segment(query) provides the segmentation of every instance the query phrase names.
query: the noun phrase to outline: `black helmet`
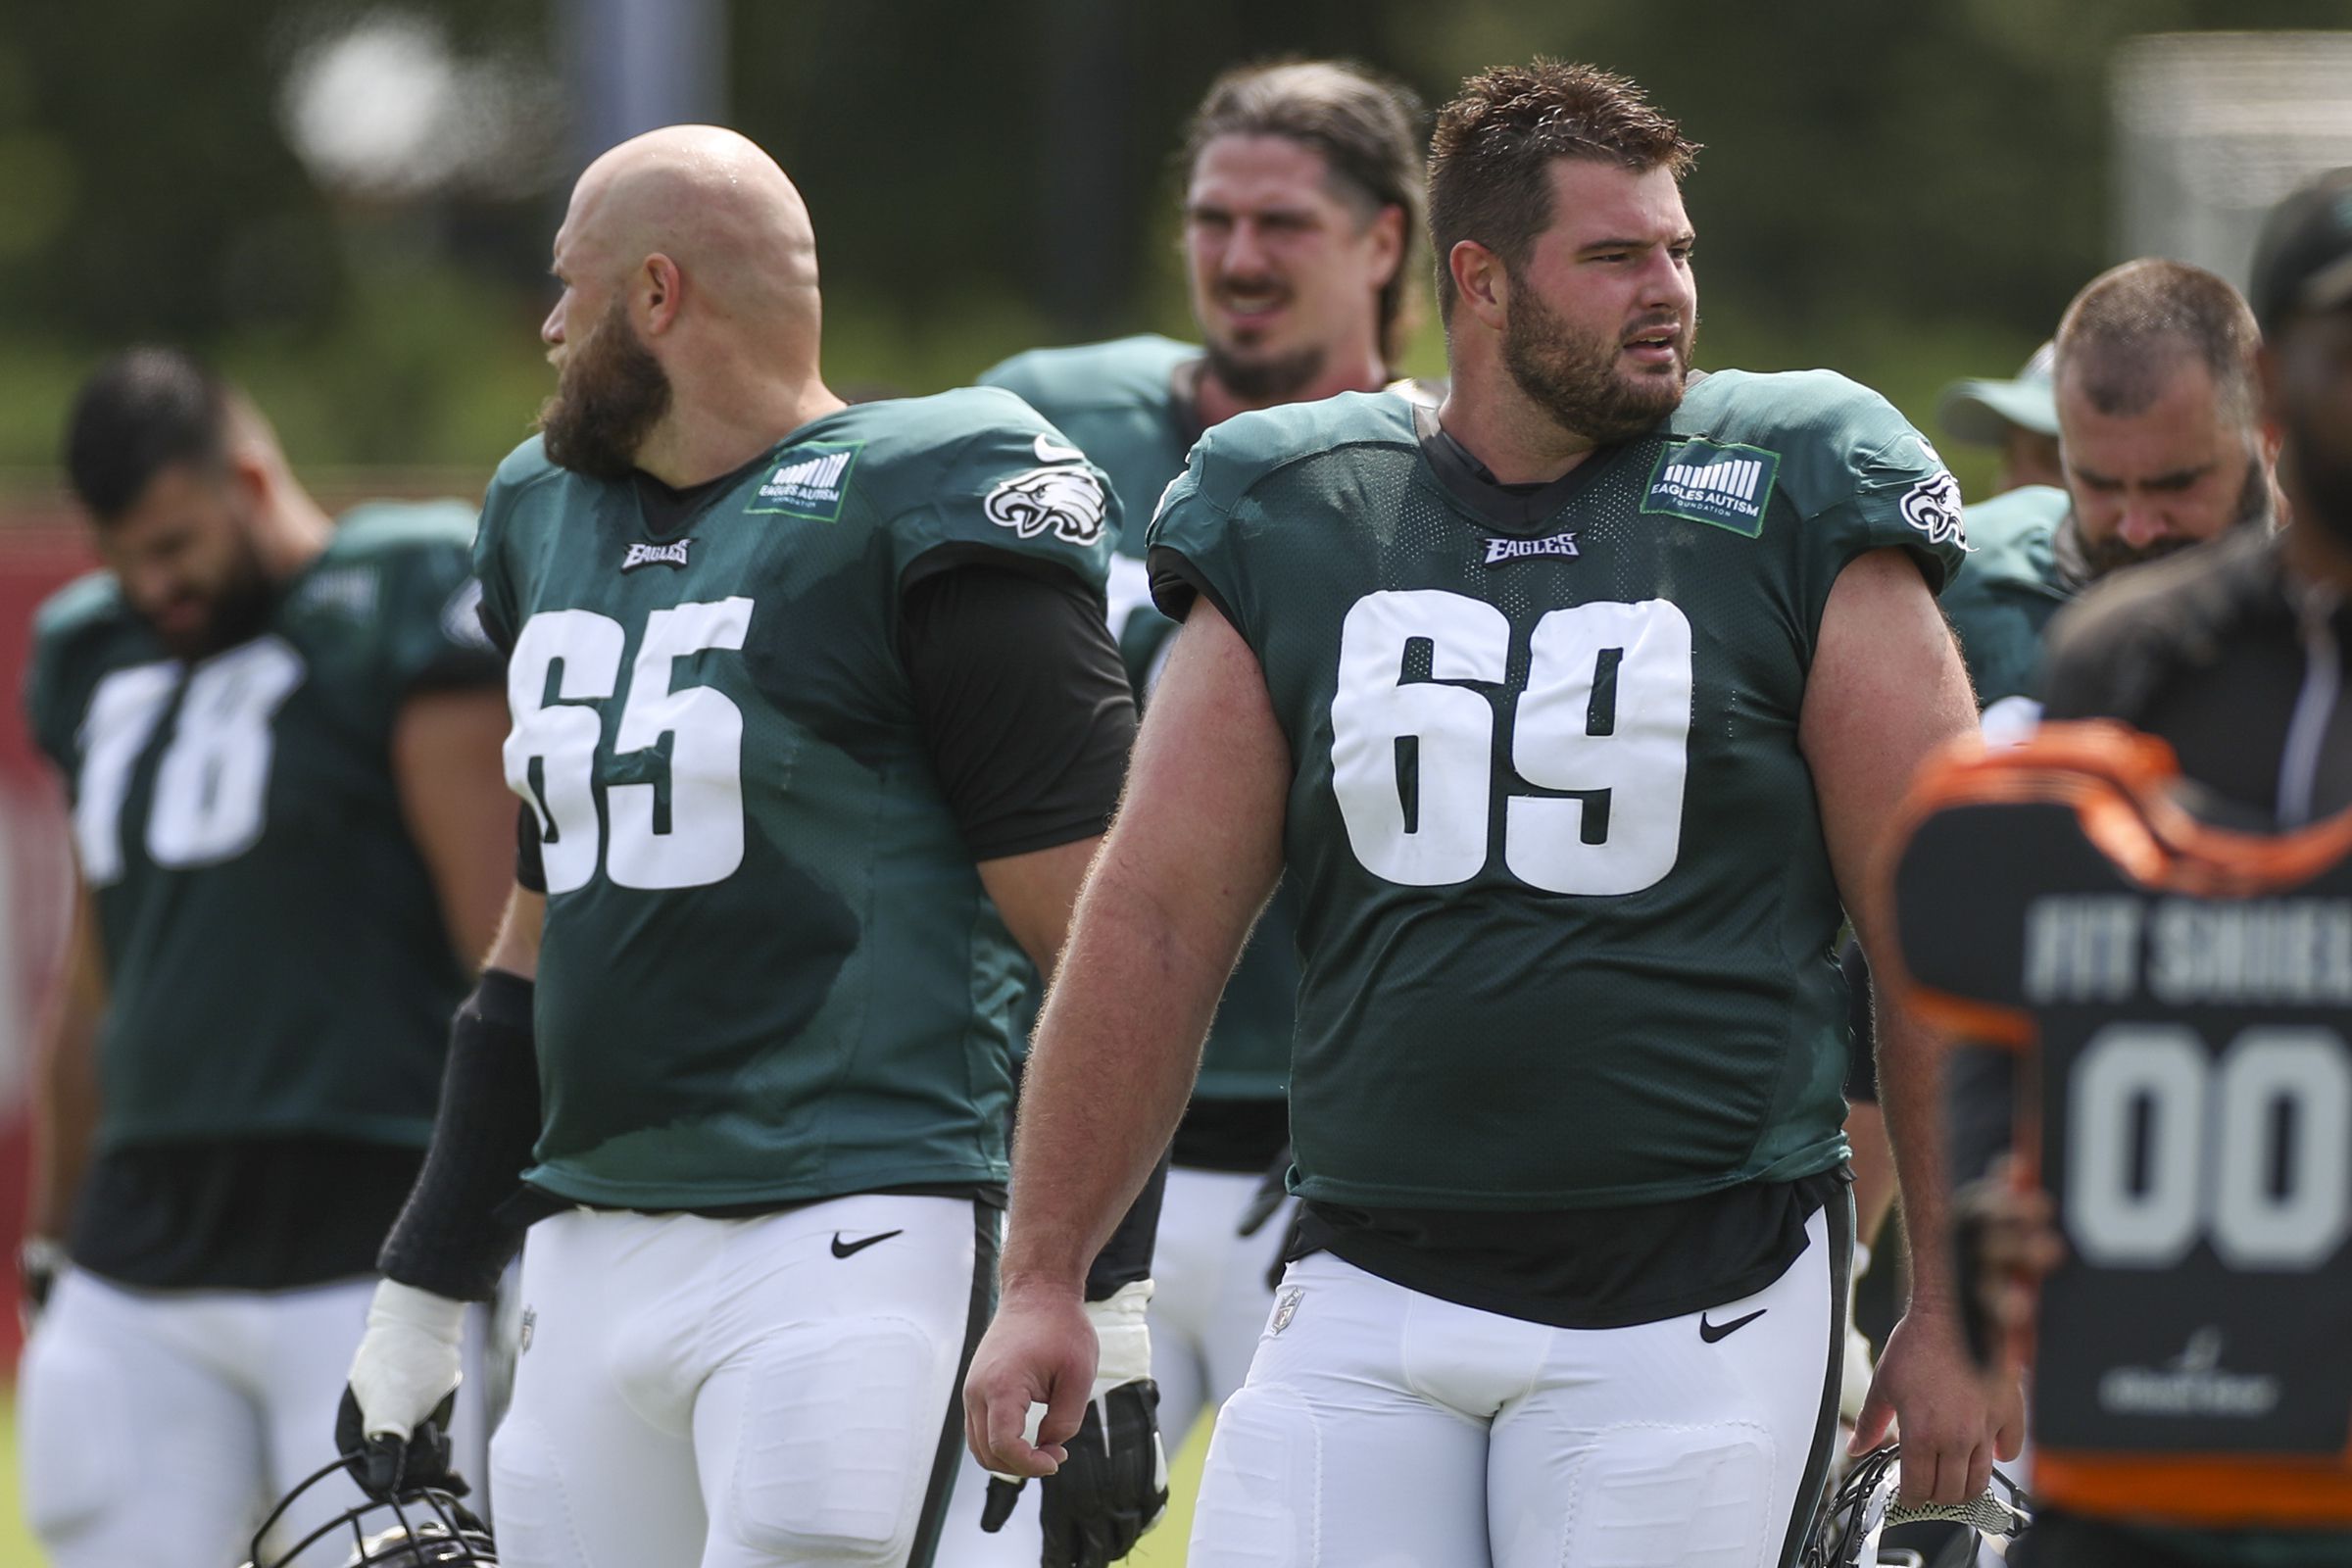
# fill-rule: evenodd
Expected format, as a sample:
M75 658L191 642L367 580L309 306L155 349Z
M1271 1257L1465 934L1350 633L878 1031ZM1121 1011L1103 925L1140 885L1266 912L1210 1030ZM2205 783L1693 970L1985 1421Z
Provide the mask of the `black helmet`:
M323 1564L332 1561L322 1544L334 1539L348 1539L349 1552L339 1560L343 1568L497 1568L495 1546L486 1525L461 1502L457 1492L433 1485L407 1487L382 1499L367 1497L321 1524L283 1550L264 1555L263 1539L299 1497L330 1476L349 1471L359 1455L341 1457L311 1475L285 1495L257 1532L246 1568L294 1568L298 1564Z

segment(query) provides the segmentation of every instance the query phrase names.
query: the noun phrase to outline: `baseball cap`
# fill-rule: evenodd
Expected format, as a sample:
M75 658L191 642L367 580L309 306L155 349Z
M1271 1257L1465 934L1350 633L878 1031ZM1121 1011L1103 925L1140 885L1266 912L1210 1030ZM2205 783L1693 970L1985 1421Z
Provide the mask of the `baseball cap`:
M2266 335L2295 312L2331 310L2352 303L2352 167L2331 170L2301 185L2273 208L2263 226L2252 266L2249 301Z
M2001 445L2008 424L2055 437L2058 427L2053 388L2054 344L2045 342L2034 352L2014 379L1967 379L1954 382L1939 395L1936 418L1943 429L1960 442L1981 445Z

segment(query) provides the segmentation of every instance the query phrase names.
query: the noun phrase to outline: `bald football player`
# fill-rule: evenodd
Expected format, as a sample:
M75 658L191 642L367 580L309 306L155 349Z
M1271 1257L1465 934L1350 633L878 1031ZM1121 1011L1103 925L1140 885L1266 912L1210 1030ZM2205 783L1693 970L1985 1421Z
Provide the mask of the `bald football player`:
M502 1562L580 1568L929 1563L950 1476L952 1392L992 1301L1016 951L1051 974L1081 875L1114 803L1134 716L1102 601L1117 512L1097 471L1015 397L988 389L847 407L821 377L816 252L803 201L768 156L731 131L685 125L624 142L582 174L553 249L563 295L541 331L561 378L535 436L499 468L475 549L486 627L510 659L507 780L525 805L516 887L478 990L458 1015L433 1153L382 1254L386 1276L354 1365L342 1431L378 1488L404 1480L405 1439L446 1394L455 1372L459 1302L481 1296L523 1223L523 1353L492 1463ZM1090 1311L1109 1339L1131 1330L1137 1374L1098 1393L1098 1422L1118 1427L1142 1495L1100 1485L1076 1495L1130 1541L1153 1505L1142 1260L1105 1256Z

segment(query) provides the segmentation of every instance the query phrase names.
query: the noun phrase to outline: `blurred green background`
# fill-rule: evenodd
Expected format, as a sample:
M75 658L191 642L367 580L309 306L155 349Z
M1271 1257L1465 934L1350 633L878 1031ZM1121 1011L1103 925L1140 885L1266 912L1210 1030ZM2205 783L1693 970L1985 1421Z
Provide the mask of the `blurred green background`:
M1172 145L1185 113L1221 65L1281 52L1351 55L1401 75L1435 103L1476 66L1544 52L1601 61L1632 73L1707 146L1688 193L1701 234L1702 362L1768 368L1828 364L1880 387L1923 422L1943 380L2015 369L2082 280L2113 259L2107 61L2127 35L2179 29L2342 26L2342 0L1813 0L1804 6L1543 0L700 0L713 43L704 102L772 150L806 188L825 260L830 374L837 384L927 391L960 382L1000 355L1039 343L1188 323L1174 263ZM132 337L192 342L248 383L280 423L298 464L442 467L470 489L521 433L550 379L536 343L548 244L569 177L592 148L598 95L578 65L587 0L409 0L375 7L273 0L113 0L105 6L10 6L0 24L0 488L47 484L64 399L95 355ZM1440 348L1425 322L1407 368L1434 369Z

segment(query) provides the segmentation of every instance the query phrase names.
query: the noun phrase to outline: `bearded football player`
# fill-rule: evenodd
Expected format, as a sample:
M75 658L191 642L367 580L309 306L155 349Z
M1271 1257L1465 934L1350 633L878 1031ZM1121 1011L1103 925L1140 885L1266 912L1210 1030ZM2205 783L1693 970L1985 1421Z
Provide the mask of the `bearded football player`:
M450 1074L427 1166L393 1233L339 1428L379 1490L408 1483L406 1439L453 1382L460 1301L479 1297L528 1219L514 1399L492 1451L501 1561L532 1568L929 1563L953 1471L953 1392L991 1302L1009 1083L1006 1032L1016 951L1051 974L1080 877L1115 799L1134 717L1101 598L1117 510L1095 469L1015 397L986 389L847 407L822 381L814 240L799 193L767 155L731 131L671 126L615 147L581 175L553 251L563 294L542 330L561 376L541 430L498 470L475 548L486 626L509 657L506 779L525 804L526 839L503 933L452 1032ZM1094 1402L1096 1473L1045 1489L1091 1563L1121 1555L1162 1498L1142 1318L1151 1228L1140 1217L1141 1255L1105 1254L1087 1310L1117 1348Z
M1143 522L1202 430L1239 412L1388 385L1408 318L1409 261L1422 228L1421 108L1407 90L1355 67L1324 61L1237 68L1210 86L1186 136L1183 227L1187 276L1200 346L1150 335L1019 355L980 378L1020 394L1104 468L1131 521L1111 562L1110 619L1137 693L1147 697L1178 624L1152 608L1143 560ZM1287 1140L1287 1082L1298 978L1293 901L1278 892L1245 947L1210 1031L1193 1100L1176 1133L1154 1255L1151 1332L1162 1425L1175 1443L1239 1386L1269 1309L1285 1221L1250 1211ZM956 1562L1022 1559L959 1541Z
M39 1134L25 1280L38 1312L18 1382L26 1513L50 1562L69 1568L147 1562L204 1568L242 1557L268 1501L319 1464L318 1406L333 1397L369 1297L376 1249L420 1165L442 1067L446 1018L496 923L512 811L494 771L505 717L467 557L474 509L459 503L371 503L333 518L304 489L259 408L185 353L146 347L112 358L79 390L67 434L67 472L89 516L103 568L64 588L38 612L25 703L31 733L65 777L79 884L68 981L40 1047L35 1110ZM281 1544L361 1497L333 1477L287 1510ZM485 1434L469 1411L457 1436L477 1456Z
M1440 409L1360 395L1237 416L1200 442L1150 531L1154 596L1183 625L1033 1054L1001 1311L967 1384L968 1438L996 1467L1050 1474L1062 1459L1092 1381L1083 1272L1179 1114L1224 972L1277 875L1297 881L1302 968L1291 1103L1302 1232L1247 1383L1219 1415L1191 1548L1194 1564L1327 1562L1768 1564L1793 1553L1831 1459L1851 1217L1842 1182L1843 994L1830 946L1912 765L1974 721L1964 674L1932 596L1960 559L1951 478L1887 404L1833 374L1691 374L1693 236L1679 190L1694 149L1626 79L1544 61L1481 74L1438 117L1429 200L1452 381ZM1882 1363L1863 1436L1901 1412L1911 1487L1945 1501L1982 1488L2014 1413L1975 1379L1933 1263ZM1913 1059L1922 1039L1898 1016L1886 1040L1891 1116L1922 1231L1940 1238L1930 1084ZM1021 1420L1033 1399L1050 1404L1034 1445Z

